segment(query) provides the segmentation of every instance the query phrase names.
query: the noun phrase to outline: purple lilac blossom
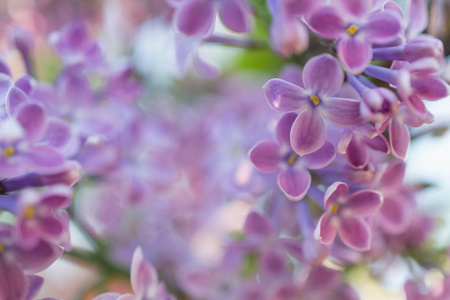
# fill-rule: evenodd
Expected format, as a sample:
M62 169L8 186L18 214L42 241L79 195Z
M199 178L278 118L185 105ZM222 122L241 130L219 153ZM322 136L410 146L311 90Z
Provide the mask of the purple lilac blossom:
M344 244L353 249L360 251L366 251L370 249L371 239L371 229L364 217L374 215L382 205L383 201L383 196L379 192L368 190L362 190L347 196L349 189L348 185L342 182L334 182L327 190L324 199L326 212L323 214L318 222L315 232L316 239L325 244L332 244L338 234Z
M310 59L305 66L302 75L305 88L302 88L281 79L273 79L267 82L264 88L269 103L275 110L286 113L299 111L299 114L292 126L290 137L291 145L295 152L302 156L316 151L324 145L327 135L325 118L338 125L345 126L356 126L362 122L359 111L360 104L357 100L351 99L334 97L341 87L343 82L343 72L339 63L335 58L328 54L323 54Z
M306 194L311 183L311 176L307 169L320 169L325 167L332 162L335 156L335 149L331 143L325 142L323 146L313 153L301 156L294 152L291 145L290 138L291 128L297 117L296 114L291 113L283 116L278 123L276 129L276 136L278 143L271 141L263 141L254 146L250 153L250 158L255 167L261 171L270 173L279 171L278 180L278 184L280 188L291 201L300 201Z
M218 13L222 21L227 27L233 31L243 33L250 31L251 27L252 8L246 0L168 0L169 3L173 5L175 9L174 22L176 30L180 33L186 36L207 36L211 34L214 28L215 17L218 11Z
M286 2L282 0L268 0L267 3L272 16L272 22L270 30L271 43L274 50L284 57L289 57L295 54L301 54L307 50L309 46L309 37L308 32L304 24L289 10Z
M400 22L395 14L388 11L373 11L374 6L373 1L359 0L352 1L340 0L335 0L333 5L326 5L314 11L309 17L307 22L312 29L320 35L326 38L337 40L336 48L338 57L343 64L347 71L353 74L361 74L372 59L372 44L386 44L395 40L398 36L401 30Z

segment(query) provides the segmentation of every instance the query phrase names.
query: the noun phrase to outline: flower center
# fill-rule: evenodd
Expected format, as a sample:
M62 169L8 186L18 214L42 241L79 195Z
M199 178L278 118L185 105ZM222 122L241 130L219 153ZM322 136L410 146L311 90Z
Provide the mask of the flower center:
M347 33L351 36L354 36L358 30L358 27L355 25L353 24L346 29Z
M31 205L29 205L25 207L23 211L23 217L26 219L31 219L35 216L36 212L34 207Z
M318 105L320 101L318 96L315 94L311 96L310 95L310 99L314 104L315 105L317 106Z
M5 248L3 244L1 242L0 244L0 253L4 252Z
M331 208L331 212L332 214L336 214L339 209L339 205L338 204L334 204Z
M287 162L289 165L290 166L294 165L294 164L296 161L298 157L298 155L294 153L290 154L290 155L287 160Z
M4 157L9 157L15 154L15 149L11 146L9 146L3 150L2 153Z

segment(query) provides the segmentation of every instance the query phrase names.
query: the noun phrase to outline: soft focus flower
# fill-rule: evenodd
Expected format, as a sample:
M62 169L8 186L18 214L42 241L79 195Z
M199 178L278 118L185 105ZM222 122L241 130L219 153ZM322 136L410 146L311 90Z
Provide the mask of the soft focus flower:
M371 229L364 217L374 215L381 206L383 202L383 197L379 192L367 190L364 190L348 195L349 189L348 185L342 182L335 182L327 189L324 200L326 212L323 214L318 222L315 232L316 239L325 244L329 244L333 243L337 234L338 234L344 244L353 249L360 251L365 251L370 249L371 239Z

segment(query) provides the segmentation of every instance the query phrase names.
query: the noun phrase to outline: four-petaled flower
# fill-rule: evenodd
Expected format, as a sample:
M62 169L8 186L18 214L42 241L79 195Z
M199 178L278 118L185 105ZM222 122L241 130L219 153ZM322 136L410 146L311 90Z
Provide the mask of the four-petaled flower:
M313 153L304 156L300 156L292 150L290 139L290 132L293 124L297 117L296 114L291 113L283 116L277 124L276 135L278 142L270 141L263 141L254 146L250 153L250 158L255 167L263 172L272 173L279 171L278 180L279 187L290 200L295 201L301 200L307 192L311 183L311 175L307 169L320 169L326 167L335 157L335 148L330 142L326 141L320 149Z
M340 182L334 182L326 191L324 201L326 210L319 220L315 232L316 239L325 244L332 244L338 234L344 244L355 250L362 251L370 250L371 238L371 231L370 227L364 217L373 215L381 207L383 200L382 194L378 192L369 190L361 190L349 195L349 187L346 183Z
M293 112L300 112L292 126L290 140L293 150L300 155L304 155L312 153L318 150L324 145L327 135L325 117L330 121L341 126L354 126L358 125L362 122L359 111L359 101L353 99L333 97L340 89L343 83L344 75L341 67L337 59L328 54L323 54L310 59L305 65L302 76L305 88L300 87L286 81L279 79L272 79L264 86L264 90L269 103L275 110L286 113Z

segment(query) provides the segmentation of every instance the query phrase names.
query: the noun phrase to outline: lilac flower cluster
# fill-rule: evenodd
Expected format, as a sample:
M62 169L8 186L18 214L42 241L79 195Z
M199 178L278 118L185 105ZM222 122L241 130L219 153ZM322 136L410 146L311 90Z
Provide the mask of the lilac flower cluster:
M436 222L421 211L416 201L420 187L405 183L406 160L411 141L410 127L419 127L434 121L423 100L436 101L449 95L450 87L440 76L444 52L442 41L423 33L428 20L420 9L427 6L424 0L410 1L405 10L393 1L336 0L328 1L298 0L169 0L176 36L176 56L182 73L192 61L202 76L216 79L220 72L199 55L201 43L211 42L244 48L267 47L263 42L215 35L216 15L227 29L240 34L248 34L263 21L272 52L289 62L304 61L303 66L286 62L277 78L268 81L234 74L206 84L188 77L175 82L170 91L146 90L144 74L136 74L131 61L112 62L103 44L90 39L86 24L78 19L50 35L49 42L62 65L53 84L33 78L32 36L21 30L14 31L11 40L28 74L18 78L8 63L0 59L0 176L0 299L36 299L44 279L34 274L47 268L62 255L93 264L103 279L92 290L96 300L147 299L151 300L198 299L228 300L361 299L361 290L350 278L354 268L376 269L375 260L391 267L397 259L408 261L415 280L405 280L404 291L408 300L447 299L449 287L448 273L434 286L419 281L414 269L420 264L420 272L433 267L445 269L430 258L427 241ZM109 289L107 282L111 276L127 276L131 264L129 292ZM70 239L69 224L76 226L89 242L92 249L81 248Z

